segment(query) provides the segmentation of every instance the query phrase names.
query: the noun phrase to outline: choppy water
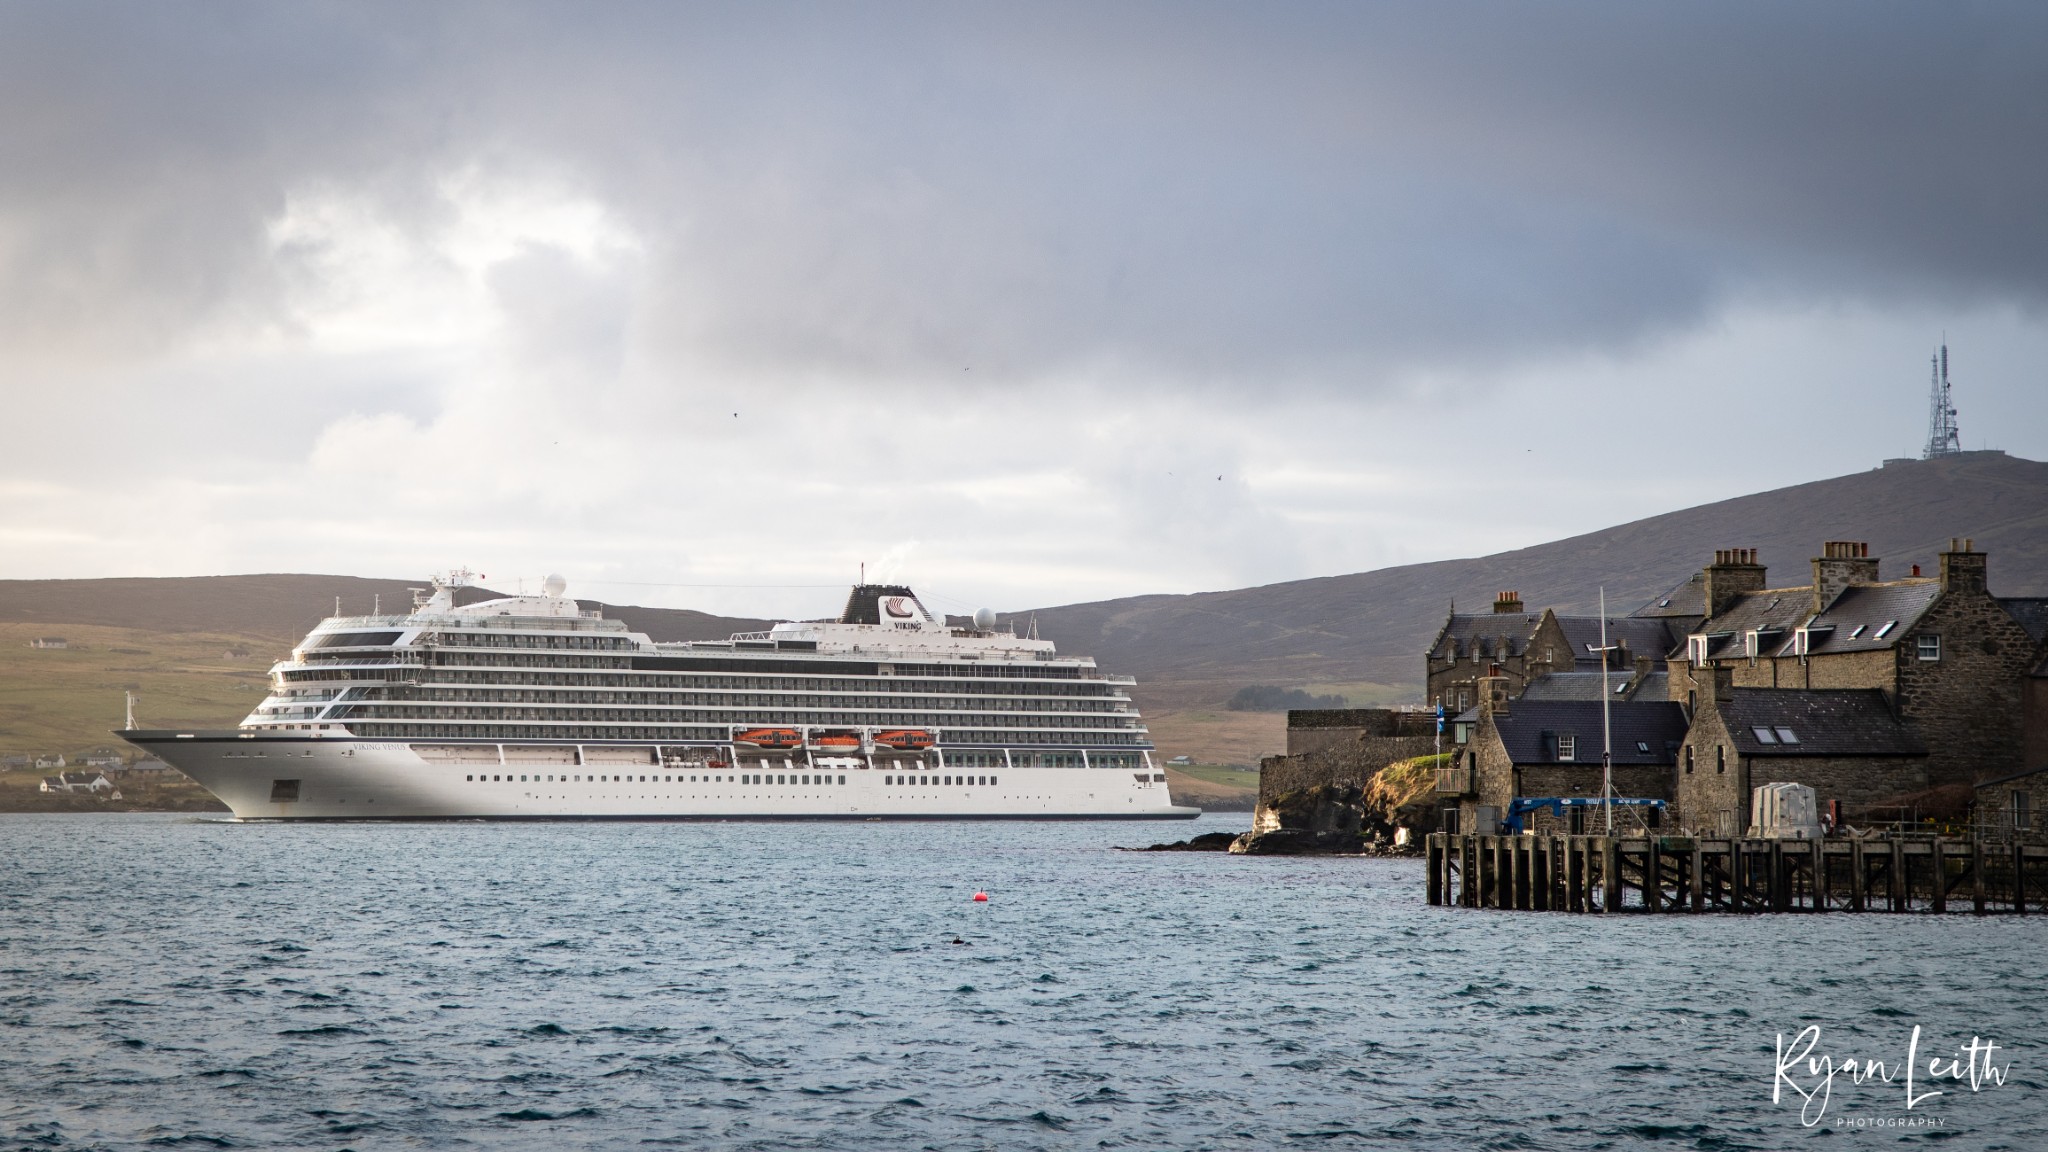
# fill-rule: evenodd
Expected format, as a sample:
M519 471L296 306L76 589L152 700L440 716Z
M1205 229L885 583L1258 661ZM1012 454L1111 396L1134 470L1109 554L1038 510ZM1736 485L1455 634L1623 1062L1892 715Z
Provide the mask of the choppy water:
M1903 1090L1837 1086L1828 1117L1941 1117L1942 1129L1865 1129L1841 1135L1858 1143L2047 1147L2045 920L1864 916L1613 919L1427 908L1416 862L1123 854L1110 847L1235 825L1243 816L1188 825L1027 824L237 825L180 817L0 816L0 1140L21 1147L938 1148L1779 1148L1816 1135L1770 1098L1774 1033L1821 1024L1824 1050L1898 1061L1915 1022L1935 1056L1980 1033L2011 1049L2008 1084L1903 1108Z

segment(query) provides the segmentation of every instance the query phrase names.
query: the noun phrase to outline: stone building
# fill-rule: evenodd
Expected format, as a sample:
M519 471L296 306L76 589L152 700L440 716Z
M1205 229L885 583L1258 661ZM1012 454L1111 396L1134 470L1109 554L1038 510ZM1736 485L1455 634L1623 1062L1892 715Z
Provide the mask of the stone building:
M1452 716L1466 711L1478 703L1478 680L1494 674L1507 678L1510 697L1519 697L1530 682L1544 676L1600 671L1602 660L1602 619L1598 616L1561 615L1550 609L1528 613L1518 592L1501 592L1489 614L1460 614L1453 610L1426 652L1426 703L1443 705ZM1675 646L1692 619L1683 615L1668 617L1633 615L1606 617L1607 667L1621 672L1633 669L1639 660L1661 661Z
M1940 557L1940 574L1880 581L1877 561L1861 543L1829 542L1813 562L1810 584L1771 588L1753 549L1724 549L1701 575L1705 619L1688 634L1684 651L1669 659L1669 692L1697 717L1723 671L1733 689L1873 690L1924 753L1925 785L1965 784L2026 769L2026 704L2031 678L2048 654L2019 617L2032 613L2034 601L2000 601L1987 588L1987 558L1967 541L1954 541ZM1798 760L1801 756L1780 751L1758 754Z
M1616 796L1671 801L1674 763L1687 731L1686 718L1680 706L1666 701L1608 701L1604 711L1600 699L1536 700L1511 696L1505 676L1482 678L1478 721L1469 738L1455 753L1453 763L1439 773L1438 796L1455 800L1457 830L1491 832L1515 799L1526 797L1599 797L1603 787L1603 736L1611 730L1612 774Z
M1277 797L1293 791L1323 785L1364 787L1379 770L1394 762L1432 753L1437 745L1433 713L1401 709L1300 709L1288 712L1287 754L1261 760L1259 807L1264 809Z
M1678 826L1714 836L1744 834L1753 789L1772 783L1796 783L1812 787L1823 811L1838 803L1852 823L1869 806L1928 788L1929 747L1895 711L1882 691L1874 688L1738 688L1732 668L1718 667L1710 671L1679 750L1673 817Z

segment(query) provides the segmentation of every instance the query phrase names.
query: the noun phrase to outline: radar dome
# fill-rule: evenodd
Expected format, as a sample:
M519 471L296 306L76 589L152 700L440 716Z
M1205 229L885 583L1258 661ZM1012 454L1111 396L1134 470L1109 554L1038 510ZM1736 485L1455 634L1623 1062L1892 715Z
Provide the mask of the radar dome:
M547 575L543 582L542 589L546 596L559 598L564 595L567 586L565 577L558 573Z
M982 631L988 631L993 629L997 621L997 615L992 609L984 607L975 611L973 618L976 628Z

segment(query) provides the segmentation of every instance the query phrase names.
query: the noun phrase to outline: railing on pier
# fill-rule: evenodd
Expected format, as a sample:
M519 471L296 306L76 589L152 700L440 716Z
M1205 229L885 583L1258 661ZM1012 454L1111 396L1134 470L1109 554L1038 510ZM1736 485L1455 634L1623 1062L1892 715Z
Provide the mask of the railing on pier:
M1472 794L1472 770L1468 767L1439 767L1435 769L1435 790L1439 795L1460 796Z
M1734 838L1433 834L1427 838L1427 893L1430 904L1483 908L1593 912L1742 912L1843 911L2025 913L2048 906L2048 838L2007 826L2002 837L1986 835L1843 836L1812 840Z

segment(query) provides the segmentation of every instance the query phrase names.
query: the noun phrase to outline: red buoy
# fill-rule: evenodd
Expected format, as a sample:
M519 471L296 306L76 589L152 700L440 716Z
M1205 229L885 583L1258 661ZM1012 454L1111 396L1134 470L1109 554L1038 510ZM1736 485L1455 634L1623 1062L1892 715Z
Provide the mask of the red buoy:
M977 891L972 898L974 902L987 902L989 898L985 891Z

